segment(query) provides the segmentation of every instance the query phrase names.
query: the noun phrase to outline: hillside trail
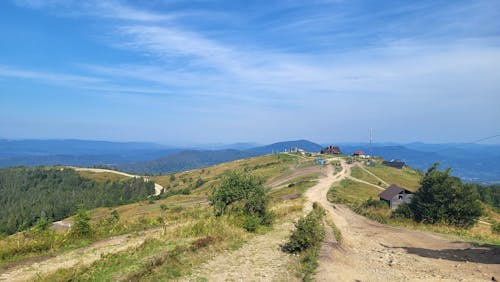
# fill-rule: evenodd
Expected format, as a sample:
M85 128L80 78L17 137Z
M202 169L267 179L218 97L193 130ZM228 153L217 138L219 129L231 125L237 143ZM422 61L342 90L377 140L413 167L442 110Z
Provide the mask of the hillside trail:
M107 169L96 168L92 168L78 167L69 166L67 167L76 171L84 171L98 173L103 173L107 172L108 173L112 173L132 178L142 178L149 182L151 180L144 176L143 176L126 173L124 172ZM154 183L155 194L153 195L160 195L163 189L164 189L160 184L156 183Z
M355 213L345 206L341 205L333 205L327 201L326 195L332 182L338 181L350 175L351 166L340 160L344 169L344 173L334 176L328 176L330 186L327 179L323 179L325 185L318 185L310 188L306 194L308 198L309 204L316 201L321 203L327 211L327 215L342 232L343 240L341 247L330 243L323 244L320 254L319 265L316 277L316 281L486 281L500 278L500 251L498 247L488 246L479 247L465 242L449 239L426 232L416 231L393 227L377 223ZM334 238L327 238L326 242L334 241ZM333 236L331 231L326 236Z
M97 173L111 173L120 175L132 178L142 178L149 182L150 180L146 177L138 175L135 175L119 171L112 170L108 169L96 168L76 167L72 166L68 166L66 167L77 171L83 171ZM70 229L72 223L61 220L62 221L57 221L52 223L51 227L55 230L66 231ZM154 195L156 196L161 194L164 187L157 183L154 183L154 187L155 191Z
M121 235L113 237L93 243L89 246L69 251L51 258L46 259L30 264L22 264L8 269L4 272L0 274L0 281L33 281L37 276L48 274L60 269L70 268L78 265L83 266L88 265L100 259L103 254L116 253L141 245L147 238L159 238L162 233L162 228L156 228L139 233L136 237L130 234Z
M284 243L293 227L293 223L287 222L274 227L274 229L266 234L257 236L251 239L240 248L234 251L226 251L211 258L207 262L196 268L190 276L182 278L178 281L301 281L295 275L295 271L288 266L296 264L293 262L299 258L280 251L280 245Z
M360 179L350 176L348 176L344 177L354 181L368 185L376 188L382 191L383 191L386 189L382 187Z
M298 257L282 252L280 248L281 244L285 243L293 227L292 222L288 222L275 226L273 230L265 234L254 237L242 247L237 250L216 255L208 261L193 271L191 276L182 278L180 281L201 281L205 279L208 281L301 281L295 274L296 270L290 268L290 265L294 265ZM318 183L314 187L321 189L329 186L332 182L333 171L330 166L292 170L292 174L274 181L273 185L280 185L296 177L314 173L319 173ZM305 213L312 208L312 205L306 204L304 210Z
M383 184L387 187L391 185L390 184L386 182L386 181L381 178L364 167L362 166L364 165L358 165L356 166L360 168L364 171L374 177Z

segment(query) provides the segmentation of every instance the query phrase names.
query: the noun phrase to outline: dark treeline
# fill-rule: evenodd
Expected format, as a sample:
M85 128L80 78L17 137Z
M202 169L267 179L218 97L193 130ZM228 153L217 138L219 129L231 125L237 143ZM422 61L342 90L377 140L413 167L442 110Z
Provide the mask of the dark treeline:
M32 226L42 215L53 221L60 220L75 213L80 204L87 209L98 207L107 207L129 203L143 199L154 193L154 182L148 182L141 178L132 178L124 180L99 182L94 180L81 177L78 172L71 169L17 167L0 169L0 234L11 234Z
M485 203L491 205L496 208L500 210L500 185L493 185L487 186L481 185L477 185L477 189L480 196L480 200Z

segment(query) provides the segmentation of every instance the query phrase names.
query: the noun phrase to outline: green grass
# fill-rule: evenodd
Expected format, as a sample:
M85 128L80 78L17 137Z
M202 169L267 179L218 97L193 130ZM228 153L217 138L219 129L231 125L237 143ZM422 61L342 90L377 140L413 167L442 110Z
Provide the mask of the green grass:
M82 177L94 180L98 182L117 181L127 179L131 177L109 172L102 172L82 171L77 171Z
M356 166L351 168L351 176L358 179L383 187L384 187L384 184L375 177L364 170L361 168Z
M370 198L378 198L378 194L382 191L367 184L357 182L349 179L345 179L341 181L332 185L327 195L327 197L330 202L346 204L350 206L355 206L360 204Z
M313 186L318 182L316 181L308 181L304 182L300 182L296 184L290 184L286 187L281 189L273 190L269 193L271 197L272 201L279 201L290 200L303 197L303 193L309 188Z
M105 255L90 265L85 267L77 266L66 269L61 269L56 272L45 276L39 277L38 281L114 281L118 280L129 281L165 281L188 275L197 266L207 261L215 254L227 250L233 250L237 249L254 236L270 231L272 228L262 229L256 234L247 232L241 227L237 216L229 216L215 217L210 209L200 212L186 213L177 221L180 225L168 231L166 235L158 239L149 239L139 246L119 253ZM276 214L276 222L288 221L300 214L302 205L299 200L285 203L276 203L272 207Z
M334 223L333 221L327 218L326 220L326 224L332 229L332 232L336 240L338 245L341 245L343 241L343 237L341 232L338 228Z
M418 189L419 185L422 175L417 171L410 168L406 167L402 169L398 169L379 164L372 166L366 166L366 169L379 177L389 184L395 184L401 187L406 188L411 191L415 191Z
M169 175L151 177L152 180L176 190L192 188L190 195L176 195L168 198L151 201L144 201L113 208L120 214L120 220L112 226L104 225L112 210L108 208L98 208L90 211L91 223L96 232L94 237L76 242L64 241L65 233L54 234L64 244L51 244L49 250L37 247L37 239L29 241L18 241L19 234L0 239L0 250L5 251L12 247L21 246L21 251L15 249L0 260L0 265L6 265L34 257L54 256L66 251L86 246L96 241L118 235L156 228L166 225L174 228L169 233L168 242L162 242L166 239L146 244L143 249L133 250L138 255L132 253L116 254L118 260L113 256L100 258L92 268L71 267L67 272L63 270L45 279L59 281L70 274L78 280L100 280L117 275L112 269L126 268L124 276L119 278L136 277L133 275L142 275L139 280L164 280L173 275L169 269L176 269L177 275L184 275L193 267L224 249L229 250L240 247L252 236L268 232L269 227L259 229L256 234L250 234L241 228L241 224L236 217L216 220L213 217L213 211L208 205L207 197L211 192L212 185L216 185L223 174L231 170L249 171L265 179L278 176L293 166L308 166L311 159L287 154L278 154L247 159L175 174L175 180L171 180ZM270 192L271 200L270 208L276 215L276 224L292 220L301 214L303 202L302 193L315 184L316 174L292 179L290 187ZM148 260L175 246L181 245L205 236L214 237L216 241L214 245L199 252L187 251L186 260L174 265L173 262L166 262L152 271L148 270ZM83 172L86 177L97 178L101 181L106 181L106 177L116 178L116 174ZM198 179L204 179L204 184L197 188L193 188ZM135 257L136 263L126 260L127 256ZM298 197L283 197L295 193ZM72 222L71 218L64 220ZM163 223L157 219L162 218Z
M418 230L433 232L450 236L474 243L500 245L500 235L493 234L490 226L478 223L470 229L463 229L442 224L428 224L418 223L408 219L400 219L390 218L391 210L386 208L364 207L363 203L370 199L378 199L378 194L381 191L374 187L347 179L333 185L328 192L327 197L330 202L335 203L345 204L350 207L353 211L366 217L381 223ZM499 216L493 211L488 209L488 218L496 218Z
M410 219L389 219L388 223L393 226L403 227L411 229L432 232L446 235L451 237L452 240L458 238L462 240L481 245L484 244L489 244L493 245L500 246L500 235L496 235L491 231L491 227L481 224L477 224L470 229L463 229L448 225L442 224L428 224L418 223Z

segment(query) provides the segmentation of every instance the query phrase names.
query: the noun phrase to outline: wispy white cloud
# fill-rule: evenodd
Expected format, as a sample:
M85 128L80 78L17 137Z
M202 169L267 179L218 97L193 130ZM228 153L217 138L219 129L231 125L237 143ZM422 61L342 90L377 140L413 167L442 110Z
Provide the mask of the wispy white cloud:
M169 20L173 18L171 15L164 15L150 11L135 9L125 4L121 1L115 0L102 1L98 0L28 0L14 0L14 2L20 6L28 7L34 9L51 9L56 11L65 15L82 16L93 16L103 18L132 21L145 22L156 22Z
M63 84L86 83L100 83L104 81L103 79L95 77L86 76L70 74L47 72L22 69L18 68L14 68L10 66L0 65L0 76L41 81L51 83Z
M106 21L106 26L98 30L107 34L111 47L132 53L140 59L114 63L87 62L73 65L73 75L24 70L0 66L0 75L58 83L73 83L74 87L105 93L113 97L153 94L157 104L168 104L171 97L185 101L196 112L210 113L211 119L225 124L223 117L236 116L247 121L246 127L269 123L267 130L272 131L283 120L290 120L302 130L311 131L311 123L321 120L325 122L333 116L337 127L346 126L340 121L350 117L356 124L362 118L350 116L353 107L376 122L402 127L406 125L392 123L390 116L380 114L385 111L403 115L417 128L426 116L441 117L443 112L452 119L461 119L459 112L471 107L491 114L493 106L499 106L498 91L500 87L500 40L498 23L482 26L481 15L487 23L499 12L482 12L499 6L490 1L470 2L446 5L447 9L436 9L433 2L415 2L366 13L359 11L356 3L333 3L333 9L323 2L320 10L306 7L303 14L299 13L302 3L291 3L282 10L299 9L281 17L272 18L279 10L266 7L268 14L259 17L259 11L253 12L252 17L240 19L237 25L250 29L249 34L238 34L238 28L226 30L212 18L204 25L205 19L217 11L200 12L186 24L185 11L164 9L155 11L140 9L122 2L100 2L92 1L75 4L82 14ZM323 123L319 122L313 128L321 130ZM401 19L388 21L387 17ZM160 103L158 97L166 97ZM470 93L480 95L479 99Z

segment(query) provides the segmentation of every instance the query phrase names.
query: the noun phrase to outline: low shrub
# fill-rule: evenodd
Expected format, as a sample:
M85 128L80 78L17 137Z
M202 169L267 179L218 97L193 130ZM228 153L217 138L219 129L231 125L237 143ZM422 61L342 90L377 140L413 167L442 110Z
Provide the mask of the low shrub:
M318 204L315 203L313 206L313 210L306 216L299 219L295 224L295 229L292 233L288 242L281 246L282 250L289 253L299 253L308 249L316 245L321 244L325 236L325 232L323 224L322 219L325 213L323 208Z
M190 243L190 249L191 251L195 251L202 248L206 247L212 244L216 241L215 237L210 236L206 236L195 240Z
M364 208L365 207L368 208L368 207L379 208L389 208L389 206L387 202L375 199L374 199L370 197L369 199L362 204Z
M261 219L257 217L253 216L247 216L244 218L243 225L244 229L250 232L255 232L257 229L261 221Z
M492 225L491 228L492 233L495 234L500 235L500 223L496 223Z
M392 218L413 218L414 216L412 211L409 205L405 203L404 203L400 205L392 212L391 217Z

